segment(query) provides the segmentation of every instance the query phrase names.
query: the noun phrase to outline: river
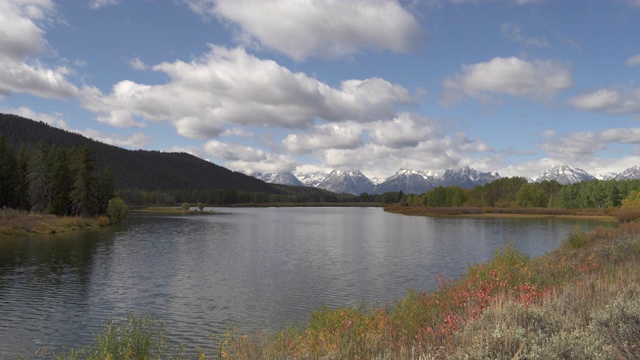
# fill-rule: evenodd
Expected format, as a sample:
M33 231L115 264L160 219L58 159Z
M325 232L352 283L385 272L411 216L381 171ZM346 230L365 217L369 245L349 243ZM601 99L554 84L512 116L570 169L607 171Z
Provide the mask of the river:
M164 321L170 338L186 345L186 350L216 348L216 343L208 336L235 324L248 333L258 330L274 331L288 324L300 324L307 320L310 311L321 306L335 307L357 305L392 304L410 289L433 290L438 273L452 279L462 274L469 264L488 260L496 248L510 242L523 252L534 257L556 249L576 224L575 220L549 219L436 218L407 216L385 213L381 208L239 208L215 210L225 214L203 216L129 216L126 224L116 227L48 236L0 239L0 359L31 356L39 349L47 349L51 354L91 343L102 322L124 318L127 313L139 314L145 311L158 320ZM581 230L589 230L600 223L579 220Z

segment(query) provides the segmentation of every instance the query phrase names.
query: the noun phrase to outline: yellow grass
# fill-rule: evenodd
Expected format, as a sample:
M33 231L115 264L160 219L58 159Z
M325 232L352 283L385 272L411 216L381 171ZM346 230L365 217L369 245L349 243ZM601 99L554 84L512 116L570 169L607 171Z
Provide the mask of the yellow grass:
M52 215L33 214L26 211L4 208L0 210L0 236L15 236L35 234L51 234L72 231L87 228L109 226L109 220L106 216L92 217L60 217Z

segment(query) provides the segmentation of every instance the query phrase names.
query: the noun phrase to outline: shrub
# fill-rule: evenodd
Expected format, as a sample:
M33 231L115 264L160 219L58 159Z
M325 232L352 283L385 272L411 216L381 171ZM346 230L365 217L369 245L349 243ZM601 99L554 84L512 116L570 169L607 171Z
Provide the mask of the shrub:
M566 242L568 244L573 248L580 248L587 244L587 237L585 233L580 229L578 225L576 225L573 231L569 234L567 239Z
M128 314L126 319L116 322L112 321L102 325L101 331L94 339L94 345L75 350L70 350L68 354L60 354L54 358L58 360L73 359L86 359L90 360L115 359L129 360L138 359L184 359L184 353L182 345L177 345L170 343L166 336L165 328L163 323L158 324L147 314L136 316Z
M107 208L107 215L112 223L119 223L122 219L128 215L129 209L124 200L118 197L116 197L109 200Z
M187 211L190 209L190 204L186 202L185 202L181 204L180 208L181 210L186 212Z

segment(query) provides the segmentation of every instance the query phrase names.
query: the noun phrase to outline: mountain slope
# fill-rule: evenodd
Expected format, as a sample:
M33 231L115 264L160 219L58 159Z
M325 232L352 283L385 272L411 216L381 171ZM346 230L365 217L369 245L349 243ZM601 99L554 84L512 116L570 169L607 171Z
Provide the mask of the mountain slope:
M371 193L374 188L374 183L358 170L344 171L334 170L316 186L323 189L338 193L348 193L356 195L364 193Z
M23 143L29 147L35 146L39 141L44 140L46 144L67 148L78 146L88 145L97 161L99 170L110 168L115 175L117 188L124 189L158 190L197 189L215 190L220 189L231 189L255 192L280 193L282 191L269 184L249 176L235 172L186 153L169 153L139 150L133 151L102 143L83 136L53 127L41 122L31 120L14 115L0 114L0 132L5 138L7 142L16 148Z
M379 194L387 192L395 192L402 191L405 193L409 193L420 194L436 187L441 183L441 178L435 173L428 171L411 170L405 169L400 169L398 172L375 187L374 193Z
M565 164L559 164L553 166L536 179L536 182L541 182L547 180L555 180L559 183L564 185L578 183L578 182L595 180L596 178L592 175L581 169Z
M251 174L251 176L271 184L289 185L296 186L304 186L304 184L290 172L281 172L277 173L255 173Z
M617 180L629 180L640 179L640 166L633 166L629 168L628 168L619 174L616 175L614 179Z

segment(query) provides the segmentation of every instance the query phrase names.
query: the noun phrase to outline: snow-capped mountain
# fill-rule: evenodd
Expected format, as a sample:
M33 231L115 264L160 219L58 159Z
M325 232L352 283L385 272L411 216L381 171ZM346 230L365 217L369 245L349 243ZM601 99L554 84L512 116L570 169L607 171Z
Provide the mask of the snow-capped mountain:
M318 171L316 172L310 172L306 173L298 171L294 172L293 171L293 175L306 186L312 187L316 187L330 174L323 172Z
M370 193L372 192L375 186L372 181L358 170L344 171L334 170L329 173L327 177L322 180L316 187L331 191L337 193L350 193L355 195L359 195L365 192Z
M377 185L374 190L374 193L379 194L394 191L402 191L405 193L409 193L420 194L437 186L442 182L442 178L436 173L430 171L426 171L403 169L400 170L383 182Z
M339 171L335 170L329 173L321 172L301 172L269 173L265 174L255 173L251 175L269 183L303 186L316 187L339 193L349 193L357 195L364 193L375 194L382 194L386 192L401 191L405 193L421 194L438 186L459 186L465 188L471 188L491 182L502 177L496 172L480 172L467 166L459 169L450 169L441 174L429 171L401 169L385 180L380 178L370 179L358 170L346 171ZM603 174L596 176L592 175L581 169L566 164L554 165L534 181L539 182L546 180L555 180L564 185L597 179L604 180L616 179L621 180L640 179L640 166L633 166L618 174Z
M502 177L496 172L480 172L468 166L457 169L452 169L446 170L442 176L441 186L459 186L466 189L469 189L479 185L483 185L498 179Z
M595 180L596 178L592 175L581 169L565 164L559 164L553 166L536 179L536 182L541 182L547 180L555 180L559 183L564 185L577 183L582 181L586 181Z
M266 174L258 173L254 173L250 175L265 182L269 183L286 185L303 186L305 185L302 182L290 172L281 172L277 173L264 173Z
M627 180L640 179L640 166L633 166L629 168L628 168L614 177L615 180Z

